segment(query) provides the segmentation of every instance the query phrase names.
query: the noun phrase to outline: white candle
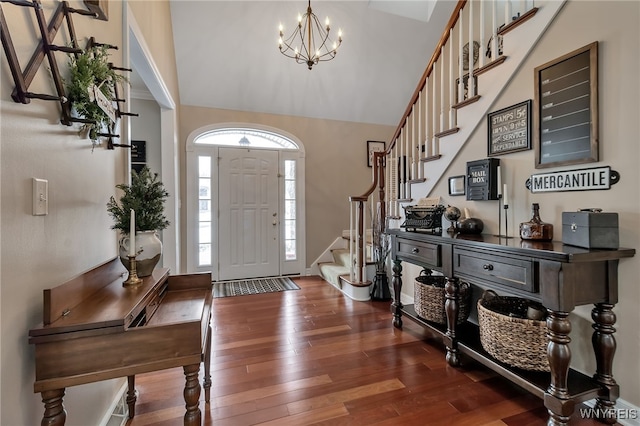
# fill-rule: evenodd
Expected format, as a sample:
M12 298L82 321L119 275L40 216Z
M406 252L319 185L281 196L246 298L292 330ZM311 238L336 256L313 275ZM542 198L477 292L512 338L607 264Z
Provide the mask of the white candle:
M508 199L507 185L506 182L503 186L503 203L506 207L509 204Z
M501 166L497 166L497 194L498 196L502 195L502 187L501 170Z
M129 242L129 256L135 256L135 211L131 208L130 215L130 221Z

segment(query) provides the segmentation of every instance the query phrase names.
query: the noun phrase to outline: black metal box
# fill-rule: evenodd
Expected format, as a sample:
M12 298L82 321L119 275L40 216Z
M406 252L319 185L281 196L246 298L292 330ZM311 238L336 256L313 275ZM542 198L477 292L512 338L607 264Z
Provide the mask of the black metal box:
M618 213L603 213L597 210L587 210L589 211L566 212L562 212L562 243L585 248L614 249L619 248L619 240L618 217Z
M487 158L489 159L478 160L466 163L466 200L498 200L497 175L497 169L501 160L494 158Z

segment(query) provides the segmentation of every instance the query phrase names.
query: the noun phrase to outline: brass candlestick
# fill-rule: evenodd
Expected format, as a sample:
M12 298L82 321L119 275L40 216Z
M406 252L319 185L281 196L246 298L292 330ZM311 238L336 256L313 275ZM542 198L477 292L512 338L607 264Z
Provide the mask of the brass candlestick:
M136 261L136 255L128 255L129 262L130 268L129 272L129 276L127 280L123 282L123 287L131 287L136 286L141 284L143 280L137 276Z

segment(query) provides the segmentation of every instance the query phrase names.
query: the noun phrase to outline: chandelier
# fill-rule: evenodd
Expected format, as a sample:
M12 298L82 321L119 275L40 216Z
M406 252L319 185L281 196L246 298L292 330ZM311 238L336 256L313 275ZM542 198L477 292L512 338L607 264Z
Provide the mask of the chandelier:
M290 58L295 59L297 63L303 63L307 65L309 70L320 61L328 61L334 58L338 48L342 41L342 31L339 29L337 42L332 41L329 36L330 30L330 26L328 16L323 27L316 15L312 13L312 11L309 0L307 11L304 15L298 15L298 23L296 28L288 39L283 39L283 28L282 23L279 28L279 49L282 54Z

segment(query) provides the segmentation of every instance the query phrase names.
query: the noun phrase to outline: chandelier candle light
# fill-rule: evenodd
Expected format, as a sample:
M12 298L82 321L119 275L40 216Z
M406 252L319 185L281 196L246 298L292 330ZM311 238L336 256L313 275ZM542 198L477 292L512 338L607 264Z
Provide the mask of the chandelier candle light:
M304 15L298 15L298 23L296 28L289 38L284 39L284 27L280 23L279 30L279 39L278 43L280 52L287 57L295 59L297 63L302 63L307 64L309 70L320 61L328 61L336 57L337 48L341 45L342 39L342 30L338 31L338 41L334 42L329 38L330 28L329 18L327 17L323 28L317 16L312 11L309 0L308 4L307 11Z

